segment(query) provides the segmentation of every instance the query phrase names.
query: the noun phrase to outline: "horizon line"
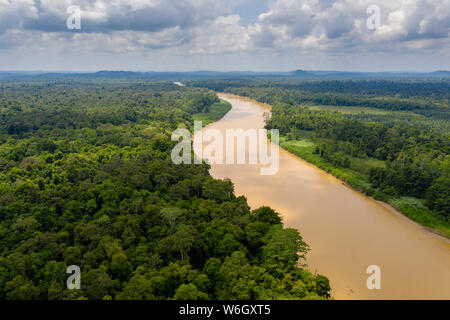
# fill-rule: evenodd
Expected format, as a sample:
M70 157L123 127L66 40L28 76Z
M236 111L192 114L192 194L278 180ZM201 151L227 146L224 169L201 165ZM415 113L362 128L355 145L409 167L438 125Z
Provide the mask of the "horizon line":
M450 72L450 70L442 69L437 69L426 71L414 71L410 70L390 71L360 71L338 70L316 70L312 69L308 70L304 69L298 69L285 71L281 70L272 70L266 71L262 70L258 71L250 70L230 70L226 71L220 70L203 70L199 69L195 70L185 71L178 70L174 71L164 70L166 71L145 70L135 71L137 70L117 69L99 69L94 71L92 70L47 70L0 70L0 73L71 73L78 74L82 73L86 73L93 74L103 72L119 72L142 73L198 73L203 72L226 73L291 73L300 71L303 72L320 72L353 73L407 73L424 74L438 72Z

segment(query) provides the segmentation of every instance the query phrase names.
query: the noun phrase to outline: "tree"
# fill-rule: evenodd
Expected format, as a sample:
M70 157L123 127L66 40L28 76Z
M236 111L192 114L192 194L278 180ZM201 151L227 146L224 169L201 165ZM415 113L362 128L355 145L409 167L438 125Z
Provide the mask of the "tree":
M112 294L112 290L114 286L114 282L109 275L99 270L92 270L85 276L83 282L82 287L83 285L83 291L86 290L87 295L89 299L94 300L101 300L107 295Z
M122 300L153 300L157 297L154 296L154 289L153 282L143 275L137 274L131 278L129 282L125 285L123 291L118 294L117 299Z
M109 268L111 272L112 275L121 281L127 281L130 276L133 269L131 264L128 260L125 254L121 253L117 253L112 256Z
M190 283L191 284L183 284L177 289L173 298L175 300L204 300L208 299L208 295L205 293L200 291L194 284Z
M309 251L309 247L302 239L297 229L283 229L282 225L274 225L265 237L264 242L265 244L262 248L262 252L263 266L271 271L281 274L294 270L298 261L305 258L305 254Z
M179 252L181 260L188 258L187 253L189 252L193 245L197 235L198 234L194 227L190 226L183 226L178 230L174 234L170 235L164 239L162 239L158 245L158 251L162 254L169 254L169 256L171 252Z
M10 281L5 284L5 290L8 292L7 297L10 300L31 300L39 298L39 289L34 286L32 282L26 279L22 276L18 275Z
M434 181L431 187L427 190L426 197L426 204L433 210L434 210L440 214L445 217L450 217L450 177L443 176Z
M257 209L252 212L256 219L258 221L267 223L271 225L281 224L282 220L279 214L271 208L269 207L264 206L258 209Z
M202 190L202 194L205 198L214 200L219 203L230 200L234 190L234 186L230 180L223 180L225 181L215 180L212 179L207 181L204 185Z
M331 289L329 279L321 275L317 275L315 278L316 286L316 291L319 296L322 296L328 298L330 297L330 293Z
M178 218L182 213L182 211L178 208L165 208L161 210L161 215L168 221L172 228L175 226L176 221Z

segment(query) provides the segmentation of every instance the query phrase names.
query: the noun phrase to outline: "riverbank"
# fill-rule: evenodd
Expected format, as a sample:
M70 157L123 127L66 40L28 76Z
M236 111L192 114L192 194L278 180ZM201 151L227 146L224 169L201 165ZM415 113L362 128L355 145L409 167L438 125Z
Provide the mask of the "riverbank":
M221 101L210 106L209 111L204 113L198 113L193 115L194 122L195 121L202 121L204 127L223 118L232 108L231 104L223 100L219 100Z
M425 207L420 199L409 197L403 197L399 198L391 197L372 187L371 185L363 175L351 169L337 167L328 162L319 155L314 153L316 145L311 139L293 140L289 140L284 136L280 136L280 145L283 149L332 175L351 188L385 204L424 228L429 231L450 240L450 224Z
M361 193L347 186L339 179L288 151L281 149L279 157L279 171L276 175L266 176L260 174L261 165L248 163L241 165L211 164L210 172L213 177L219 179L229 178L234 183L236 195L246 197L251 208L256 209L262 206L269 206L281 214L286 227L298 230L311 249L307 256L308 269L327 276L330 280L333 289L332 296L338 299L446 299L450 296L450 287L443 285L450 280L448 272L450 241L426 231L410 219L392 208ZM210 124L209 128L223 132L230 129L264 129L264 117L270 112L270 107L247 98L226 94L218 94L220 98L233 104L230 112L221 120ZM367 279L366 268L371 265L381 266L382 274L382 290L368 290L366 284Z
M349 168L336 167L314 152L318 145L309 137L305 137L299 140L290 140L285 136L280 136L280 144L281 148L330 174L352 189L381 202L413 222L418 224L428 231L450 240L450 223L426 207L421 199L410 197L392 197L373 187L365 175ZM263 105L271 109L270 105L260 102L248 97L242 97L237 95L226 93L228 95L248 101L253 101ZM231 104L228 110L222 109L223 114L219 119L212 121L208 121L204 126L219 120L231 109ZM217 118L217 116L205 114L198 118L210 119ZM372 161L377 161L373 158Z

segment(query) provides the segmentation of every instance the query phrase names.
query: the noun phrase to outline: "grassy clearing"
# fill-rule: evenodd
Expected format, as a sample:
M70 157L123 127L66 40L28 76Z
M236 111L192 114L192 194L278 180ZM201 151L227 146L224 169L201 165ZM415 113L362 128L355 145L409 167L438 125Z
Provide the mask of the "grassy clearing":
M388 200L388 203L398 210L411 219L445 237L450 238L450 224L441 217L436 214L424 206L422 200L416 198L408 197L402 197L400 198L393 198Z
M287 141L285 137L280 137L280 146L284 149L292 153L313 164L336 177L344 182L365 193L372 192L373 190L365 177L360 173L350 169L337 167L334 166L328 162L319 155L314 153L316 145L312 140L305 139L293 141Z
M369 157L364 159L354 157L350 157L350 163L351 161L350 167L351 169L364 174L368 174L369 172L369 168L373 167L382 168L386 168L386 164L384 161Z
M417 118L426 118L423 116L417 114L413 112L403 111L393 111L374 108L366 107L362 107L340 106L316 105L310 105L306 106L311 110L316 111L337 111L343 114L358 114L363 113L375 115L401 115L402 117L406 116L411 116Z
M363 113L374 114L385 115L389 113L389 111L380 109L365 107L353 107L339 106L317 105L313 105L309 106L310 105L306 106L311 110L316 111L338 111L344 114L352 114Z
M203 126L206 126L221 119L222 118L230 111L232 107L231 104L223 100L220 101L220 102L213 104L210 108L209 112L205 113L198 113L193 115L194 122L195 121L201 121L203 122Z
M450 223L424 206L422 200L410 197L404 197L394 198L389 196L377 189L372 187L365 173L370 166L385 166L384 162L376 159L362 159L352 158L352 164L350 169L337 167L323 159L320 155L314 154L316 143L310 139L306 138L299 140L289 140L284 136L280 136L280 145L282 148L333 175L355 189L378 200L388 203L406 216L431 230L450 239Z

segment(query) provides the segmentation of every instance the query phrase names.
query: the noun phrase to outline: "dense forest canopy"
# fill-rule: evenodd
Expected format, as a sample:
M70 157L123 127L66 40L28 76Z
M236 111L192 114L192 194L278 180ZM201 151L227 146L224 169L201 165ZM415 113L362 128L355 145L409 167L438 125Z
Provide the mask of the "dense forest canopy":
M261 80L220 80L210 81L192 80L191 85L247 96L272 105L272 116L266 123L268 129L278 128L283 136L282 146L333 173L358 189L379 199L387 201L412 218L425 225L438 229L446 236L450 235L450 80L403 79L351 80ZM308 141L310 149L300 147L296 141Z
M291 104L312 104L336 106L362 106L394 111L403 110L409 110L424 116L441 120L450 120L448 109L450 102L450 80L446 79L434 80L409 79L399 80L388 79L368 80L300 80L287 79L282 80L211 80L207 81L197 80L192 80L187 83L199 87L204 87L221 92L229 92L240 95L250 96L262 102L273 104L279 102Z
M1 81L0 89L0 299L279 299L330 298L329 279L300 267L309 249L297 230L284 228L279 214L267 207L251 211L245 198L235 196L232 181L213 179L208 172L208 165L174 165L169 158L174 142L170 141L170 133L180 125L191 129L194 114L205 114L219 98L207 89L181 88L166 82L145 80L101 79L39 79L24 81ZM80 266L82 274L81 290L66 289L67 269L71 264Z

